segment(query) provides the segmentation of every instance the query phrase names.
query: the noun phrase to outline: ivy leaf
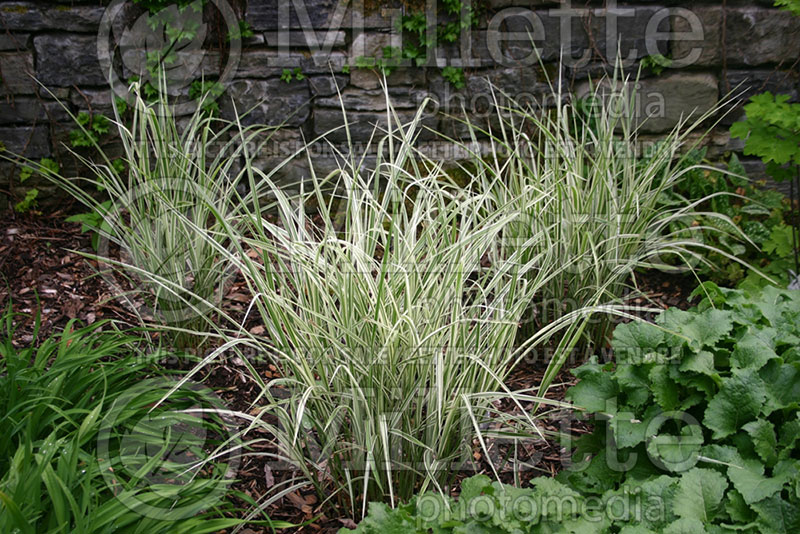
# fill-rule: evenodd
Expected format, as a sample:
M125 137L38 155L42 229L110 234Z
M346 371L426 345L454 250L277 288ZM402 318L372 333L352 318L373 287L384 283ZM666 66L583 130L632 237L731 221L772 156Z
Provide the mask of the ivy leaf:
M106 116L102 115L94 115L92 122L92 128L98 135L103 135L109 132L110 128L110 121Z
M718 393L708 404L704 417L704 422L707 427L712 430L714 439L722 439L738 431L741 425L755 418L760 412L767 395L764 383L754 370L750 369L734 370L732 376L726 380Z
M702 523L710 523L720 510L723 497L728 483L720 473L712 469L694 468L682 474L674 499L674 508L678 516L685 519L694 519Z
M789 11L795 15L800 16L800 1L796 0L774 0L774 5L781 8L783 10Z

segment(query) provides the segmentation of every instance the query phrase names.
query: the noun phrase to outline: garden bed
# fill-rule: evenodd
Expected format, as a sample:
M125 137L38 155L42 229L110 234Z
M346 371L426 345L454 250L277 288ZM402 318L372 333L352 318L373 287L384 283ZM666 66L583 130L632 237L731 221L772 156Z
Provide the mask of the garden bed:
M39 339L59 331L73 318L87 325L105 319L112 319L130 327L138 326L137 317L115 298L108 284L96 271L97 263L74 252L92 253L90 234L81 233L81 224L64 221L70 214L70 208L54 212L21 215L8 211L0 213L0 227L6 228L0 246L0 274L4 282L0 292L0 308L12 304L15 311L30 315L20 324L11 343L22 348L32 343L35 310L40 310ZM202 370L198 378L224 400L227 407L235 411L249 411L260 394L260 386L237 358L223 358ZM317 496L311 491L306 493L294 492L271 505L266 511L271 518L306 525L298 528L298 532L335 532L343 526L353 527L353 521L319 515ZM647 298L661 308L678 307L685 310L690 304L687 299L695 280L691 275L674 275L653 271L640 276L639 284L644 293L634 304L644 304ZM238 481L233 488L257 500L267 494L281 476L272 473L263 457L245 455L238 471ZM535 476L555 476L563 467L565 450L555 439L533 443L537 468L524 474L523 483ZM539 384L546 369L545 361L528 361L518 366L505 382L512 391L533 388ZM583 361L568 361L545 396L556 401L564 401L566 390L578 381L569 373ZM241 314L249 296L240 279L231 283L227 302L232 313ZM462 477L491 472L476 443L474 454L474 472L465 472ZM575 438L592 431L588 421L571 419L570 430ZM258 373L266 380L278 377L279 371L273 364L255 363ZM540 421L544 431L559 432L558 420ZM513 478L509 469L500 476L505 483L512 483ZM166 365L186 369L187 362L173 361ZM253 320L246 326L257 329L257 321ZM260 448L256 452L270 452L269 446ZM250 532L261 532L257 526Z

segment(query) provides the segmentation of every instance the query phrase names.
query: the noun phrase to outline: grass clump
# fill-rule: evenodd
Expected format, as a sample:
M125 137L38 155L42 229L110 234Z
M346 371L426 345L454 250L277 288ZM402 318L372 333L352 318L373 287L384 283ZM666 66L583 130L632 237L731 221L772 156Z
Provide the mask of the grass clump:
M213 437L227 432L211 406L202 419L189 409L203 404L202 394L185 387L162 407L155 406L162 392L152 386L162 372L158 366L159 353L146 354L137 350L141 338L109 329L105 321L84 327L72 320L61 333L39 341L36 347L17 348L12 342L18 317L9 310L0 319L3 330L0 340L0 478L0 532L38 533L198 533L213 532L242 523L224 516L233 509L226 496L230 490L232 464L224 450L214 462L208 462L209 447L225 446Z
M267 330L263 338L242 334L229 346L254 348L278 361L285 376L265 385L262 412L251 424L266 427L277 439L281 456L325 497L345 504L354 516L365 513L368 500L396 502L410 498L419 488L441 490L472 460L474 438L484 450L491 435L530 436L538 433L534 415L522 409L516 417L501 413L493 402L502 397L519 404L539 400L533 391L510 392L503 383L508 372L536 340L519 347L514 342L530 301L558 265L534 254L523 261L520 252L506 254L501 239L504 229L519 215L512 205L489 212L491 198L450 184L440 166L424 158L414 149L423 110L407 124L399 120L387 99L386 132L362 153L341 153L338 168L325 176L315 175L293 195L286 192L269 173L252 168L251 186L270 193L271 217L256 210L249 214L244 235L230 227L230 241L243 247L227 258L242 272L254 297L252 308ZM378 154L369 165L366 154ZM500 430L486 429L491 420ZM313 218L306 211L316 205ZM334 191L332 199L322 192Z
M592 86L584 100L569 99L552 85L554 109L542 110L504 98L489 126L482 127L465 119L474 147L483 137L491 148L487 157L476 153L471 161L476 187L491 194L493 210L513 203L520 216L504 229L504 240L511 245L508 252L518 254L522 260L544 255L565 267L554 271L534 297L525 337L550 324L589 308L598 312L573 323L581 335L579 356L606 346L614 315L626 314L625 294L630 294L632 274L639 269L691 270L706 259L708 251L741 263L729 253L706 243L703 234L728 232L732 238L747 240L722 213L700 213L697 208L722 193L665 203L664 196L691 173L708 167L685 160L687 151L698 143L696 133L703 133L704 124L724 108L724 103L704 112L681 118L672 130L654 144L639 139L643 118L636 113L635 83L617 69ZM547 388L571 352L565 349L551 360L541 387ZM721 222L717 226L693 224L701 218Z
M112 158L107 150L94 143L98 156L95 161L73 152L89 171L86 177L68 178L51 171L47 175L91 211L80 217L84 227L96 233L97 254L89 256L100 261L103 276L110 285L114 296L123 300L143 323L158 324L178 349L195 349L207 339L204 333L216 331L215 314L233 270L222 260L218 249L229 245L223 229L240 215L247 200L235 192L243 172L241 159L245 144L265 143L273 129L266 127L241 128L238 123L223 121L204 111L201 98L194 113L185 117L177 117L163 90L155 101L148 101L135 83L131 88L134 102L123 110L115 104L114 124L122 149L122 158ZM78 128L85 128L74 116Z

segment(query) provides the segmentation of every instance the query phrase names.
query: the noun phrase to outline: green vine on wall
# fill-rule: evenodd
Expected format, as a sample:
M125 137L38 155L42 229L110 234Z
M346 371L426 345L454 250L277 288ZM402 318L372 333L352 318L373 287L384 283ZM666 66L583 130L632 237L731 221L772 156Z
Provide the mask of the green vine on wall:
M434 21L429 20L423 7L405 5L406 13L398 19L398 31L402 32L403 40L403 47L386 46L382 49L380 57L368 57L364 56L355 58L355 68L376 69L388 76L397 68L409 64L419 67L426 65L429 52L439 43L453 44L458 42L463 30L476 26L479 22L478 13L482 10L482 6L466 5L460 0L440 0L437 4L437 13ZM460 67L446 66L441 69L441 76L457 89L461 89L466 85L463 71ZM349 72L349 65L342 72ZM429 28L435 28L435 31L429 32Z

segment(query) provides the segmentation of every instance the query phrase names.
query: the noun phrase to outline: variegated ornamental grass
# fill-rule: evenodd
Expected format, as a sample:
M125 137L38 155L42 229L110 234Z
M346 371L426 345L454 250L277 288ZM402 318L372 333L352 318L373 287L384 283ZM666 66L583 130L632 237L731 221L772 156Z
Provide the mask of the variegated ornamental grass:
M657 195L682 177L674 163L690 129L696 129L710 114L679 124L644 165L632 157L639 140L630 115L600 104L591 125L563 103L544 117L515 104L502 111L499 130L485 131L498 156L474 159L467 186L456 186L440 164L416 150L423 109L409 122L400 121L386 92L386 125L359 154L351 142L333 172L318 176L311 160L309 178L290 193L279 179L283 166L312 152L302 150L274 168L261 169L254 163L267 130L222 121L224 133L212 133L213 122L197 115L181 133L165 104L158 108L140 101L133 127L117 125L126 144L128 173L110 172L110 164L94 166L96 179L114 200L128 206L107 233L130 253L109 262L120 272L134 272L158 309L181 310L183 320L163 326L178 339L213 340L212 348L187 378L226 354L237 353L264 392L248 413L239 413L245 438L255 426L268 431L278 448L268 456L316 488L322 498L342 503L353 517L363 515L370 499L395 503L425 489L444 491L459 469L468 467L476 447L488 458L492 438L521 439L538 436L543 393L578 342L595 326L589 320L600 314L628 314L620 292L633 271L665 253L695 259L703 243L674 224L683 221L702 200L677 209L659 208ZM503 382L515 363L546 344L555 350L542 383L524 391L509 391ZM219 304L219 287L231 273L241 273L253 296L243 321ZM161 178L200 184L205 194L183 195L181 187L156 187L144 202L130 200L130 187L152 186ZM277 364L283 376L266 383L246 356L254 353ZM243 324L256 316L264 329L263 335L252 334ZM535 323L530 311L543 303L555 306ZM497 408L499 398L520 408L512 415ZM66 183L71 192L92 206L75 185ZM210 154L210 141L222 141L223 149ZM478 140L479 127L468 125ZM345 110L342 128L349 133Z
M512 253L518 253L522 262L548 251L564 268L551 269L549 279L537 292L532 312L537 316L529 335L537 328L583 310L602 308L604 313L595 313L583 330L579 347L590 352L607 344L614 315L627 315L625 295L639 296L632 274L641 267L690 272L712 250L749 268L743 261L703 242L704 233L722 233L721 227L737 231L734 223L713 228L697 224L702 219L731 222L725 214L698 211L714 195L668 204L662 197L691 172L705 167L684 162L688 150L701 142L707 132L728 111L733 100L725 100L712 109L683 116L671 131L656 142L640 139L641 129L647 118L637 114L636 80L624 75L619 67L595 85L581 99L561 93L562 80L552 80L554 108L545 111L497 95L497 116L485 127L463 119L475 146L483 135L492 147L488 157L477 153L463 168L490 196L493 210L512 204L520 216L505 229ZM547 388L571 352L561 350L551 361L541 387ZM747 241L747 236L740 232L730 238Z

